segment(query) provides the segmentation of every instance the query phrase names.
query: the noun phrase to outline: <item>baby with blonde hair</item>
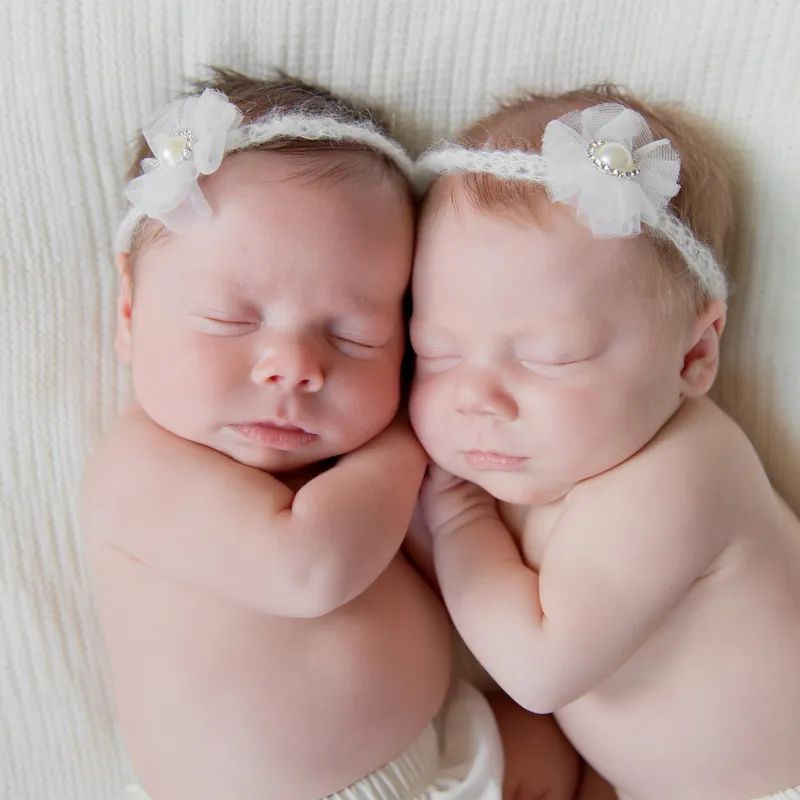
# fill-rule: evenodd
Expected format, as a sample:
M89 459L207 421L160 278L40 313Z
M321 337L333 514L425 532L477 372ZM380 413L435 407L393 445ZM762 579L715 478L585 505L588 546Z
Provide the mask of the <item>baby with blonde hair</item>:
M469 648L508 694L532 712L553 713L575 747L625 800L748 800L765 796L799 798L800 771L800 521L774 491L747 436L707 396L717 373L728 285L723 269L734 224L732 193L723 145L698 121L672 108L650 106L609 86L601 86L560 95L530 96L474 124L461 139L424 153L418 167L433 182L423 208L414 267L411 339L417 358L411 405L412 425L434 463L420 498L437 578L452 618Z

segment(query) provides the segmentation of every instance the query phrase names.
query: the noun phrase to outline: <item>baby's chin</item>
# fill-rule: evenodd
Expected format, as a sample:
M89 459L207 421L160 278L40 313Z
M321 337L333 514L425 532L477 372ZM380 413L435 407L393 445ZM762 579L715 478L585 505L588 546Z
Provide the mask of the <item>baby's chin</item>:
M263 446L258 443L241 439L227 430L213 442L207 444L241 464L268 472L275 475L288 475L306 470L317 465L329 466L336 459L346 455L360 448L380 433L384 429L352 430L339 430L328 428L317 440L296 449L284 450L275 447Z
M459 476L481 487L498 501L513 505L543 505L558 501L566 495L571 487L560 484L541 482L529 473L496 470L488 471L473 470Z
M198 442L212 448L243 465L276 475L289 474L301 471L313 465L328 461L343 454L347 450L343 442L323 437L316 441L290 449L283 449L242 438L228 429L207 440Z
M219 450L242 465L261 470L275 475L288 474L303 470L313 464L324 460L328 457L324 455L299 454L295 453L290 454L277 450L255 452L227 451Z

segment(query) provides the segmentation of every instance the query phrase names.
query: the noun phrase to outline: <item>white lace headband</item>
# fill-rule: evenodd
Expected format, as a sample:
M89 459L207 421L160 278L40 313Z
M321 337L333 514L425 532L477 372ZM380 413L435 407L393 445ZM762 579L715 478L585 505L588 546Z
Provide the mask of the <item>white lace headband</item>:
M418 181L423 187L441 174L457 172L486 173L503 179L528 181L543 185L552 201L566 203L575 207L578 219L598 237L634 236L640 233L642 222L646 223L654 234L672 242L709 297L726 299L727 281L709 246L699 241L669 208L669 200L679 192L680 157L667 138L655 141L645 120L639 113L619 104L605 103L567 114L547 124L542 140L541 153L512 150L470 149L447 142L429 150L417 160Z
M115 242L116 252L128 253L137 227L144 217L159 219L170 231L186 232L211 216L211 210L199 186L198 177L216 172L226 153L248 149L260 144L280 139L328 140L332 142L355 142L365 145L391 160L413 184L416 176L415 165L403 148L370 122L347 122L332 116L303 112L271 112L253 122L242 125L242 113L222 92L206 88L201 95L191 95L173 102L153 119L141 132L155 157L142 159L142 174L128 183L125 193L131 205L120 226Z

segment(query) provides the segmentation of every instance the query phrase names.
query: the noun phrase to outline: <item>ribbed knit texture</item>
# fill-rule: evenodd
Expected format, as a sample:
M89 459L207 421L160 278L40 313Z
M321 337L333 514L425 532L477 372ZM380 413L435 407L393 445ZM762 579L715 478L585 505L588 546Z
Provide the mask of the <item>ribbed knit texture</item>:
M751 435L777 487L800 510L800 157L793 137L800 128L800 4L792 0L350 0L4 0L0 5L0 484L0 800L108 800L124 781L126 769L118 738L77 525L77 496L84 459L95 438L124 401L128 384L112 350L115 283L110 244L120 212L126 144L143 121L207 62L255 72L272 65L351 93L369 95L394 112L405 142L417 150L490 109L494 98L527 86L553 90L610 78L657 99L679 100L715 121L740 149L745 202L719 398Z

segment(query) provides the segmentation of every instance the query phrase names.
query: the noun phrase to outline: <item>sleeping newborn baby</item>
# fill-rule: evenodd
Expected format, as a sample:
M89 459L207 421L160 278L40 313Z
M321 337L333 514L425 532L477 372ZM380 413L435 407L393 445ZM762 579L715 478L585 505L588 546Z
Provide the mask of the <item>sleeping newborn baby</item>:
M399 411L405 332L403 300L410 274L414 235L413 164L366 110L347 104L323 90L287 80L270 83L219 70L212 83L174 102L145 129L127 193L132 206L120 229L117 351L131 367L135 400L102 440L86 470L83 514L101 621L107 639L121 727L141 783L128 796L173 800L500 800L503 781L502 724L483 695L461 681L451 682L450 626L443 605L399 552L424 474L426 457ZM530 754L530 800L552 786L544 748ZM574 751L556 734L567 767L578 764Z
M85 479L84 520L100 612L108 644L123 734L144 789L153 800L316 800L349 787L347 798L367 797L372 783L384 786L382 797L405 797L409 787L432 782L442 770L435 721L449 688L451 667L447 614L414 569L398 554L424 473L425 457L406 423L397 418L404 339L403 298L410 272L414 207L407 178L412 167L400 148L362 112L313 87L287 82L270 83L220 71L211 84L175 102L149 126L127 193L133 204L118 239L121 279L117 349L132 369L135 403L115 423L91 459ZM487 703L477 692L459 687L450 702L490 747L497 735ZM475 777L468 753L452 778L493 784L502 756ZM392 786L375 773L385 766L392 776Z
M418 359L410 407L413 426L435 464L422 493L422 511L431 536L436 575L454 623L473 653L508 694L533 712L553 712L576 749L628 800L750 800L759 796L799 797L800 742L800 522L772 488L748 437L706 396L716 375L726 308L726 279L719 265L732 224L730 192L720 149L689 117L602 89L524 99L475 124L460 141L428 151L419 164L434 182L423 207L413 281L412 343Z

